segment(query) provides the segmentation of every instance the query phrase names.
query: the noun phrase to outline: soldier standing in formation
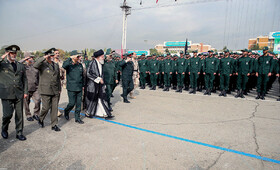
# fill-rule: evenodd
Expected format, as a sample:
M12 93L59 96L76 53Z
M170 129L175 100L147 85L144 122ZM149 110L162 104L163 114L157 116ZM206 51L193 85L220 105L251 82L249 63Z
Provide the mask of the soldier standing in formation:
M163 91L169 91L169 89L171 86L171 79L173 71L173 67L170 53L168 53L165 60L163 62L163 70L162 74L164 74L164 81L165 89L164 87Z
M205 76L205 81L206 93L205 91L204 95L211 95L211 91L213 90L213 85L216 73L218 68L217 69L218 64L218 60L214 57L213 56L213 51L211 50L207 52L209 52L209 57L206 58L204 64L203 69L203 73Z
M28 85L25 68L23 64L16 61L17 52L21 49L16 45L12 45L5 48L5 53L0 59L0 97L2 100L3 113L2 122L2 130L1 134L4 139L8 139L8 130L9 124L15 110L16 137L16 138L22 141L27 139L23 134L23 99L28 96Z
M138 61L140 74L140 89L145 89L146 85L146 79L148 71L148 67L147 60L145 60L145 54L143 54L140 56L140 60Z
M152 90L156 90L157 80L157 79L159 72L159 63L157 59L156 61L156 54L153 54L152 56L152 60L149 61L149 66L148 68L151 82L151 86L153 86L149 89Z
M177 61L177 68L176 72L177 80L178 88L176 92L182 93L183 86L186 70L186 59L184 57L183 51L181 51L180 53L180 57L181 58L177 59L176 63Z
M188 93L196 94L197 82L198 77L200 73L201 67L201 61L199 57L197 55L197 50L196 50L194 51L193 52L193 57L191 58L190 59L189 73L190 77L190 83L192 90Z

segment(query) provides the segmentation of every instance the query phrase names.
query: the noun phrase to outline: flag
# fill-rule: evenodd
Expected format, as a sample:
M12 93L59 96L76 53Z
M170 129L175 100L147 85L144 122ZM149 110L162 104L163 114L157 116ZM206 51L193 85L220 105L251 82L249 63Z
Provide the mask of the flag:
M186 55L188 48L188 39L186 39L185 47L185 51L184 51Z
M156 3L158 3L158 0L156 0Z

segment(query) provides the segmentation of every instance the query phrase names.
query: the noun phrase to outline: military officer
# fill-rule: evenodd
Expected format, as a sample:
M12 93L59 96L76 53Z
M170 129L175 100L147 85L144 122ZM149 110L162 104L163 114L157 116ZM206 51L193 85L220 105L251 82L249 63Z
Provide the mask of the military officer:
M209 53L209 57L206 58L205 61L203 69L203 73L205 76L205 86L206 90L204 94L205 95L211 95L211 90L213 90L213 82L215 78L216 73L218 68L217 69L218 64L218 60L213 56L213 52L214 51L210 50L207 52Z
M25 53L25 58L20 61L19 62L23 63L25 66L27 79L28 81L28 95L24 100L25 115L26 115L28 121L34 121L34 119L38 121L39 120L40 108L41 100L40 95L38 90L39 80L39 74L38 70L34 68L33 63L34 65L34 55L30 55L30 53ZM30 101L31 97L33 101L35 106L34 109L34 113L32 117L29 106L30 102Z
M236 99L238 97L244 98L244 95L243 95L246 88L246 85L248 81L248 77L252 71L252 67L251 58L248 57L248 49L244 49L243 51L242 49L242 56L238 59L237 60L237 64L236 69L237 67L237 73L236 73L238 77L237 78L237 89L238 91L236 97L235 95Z
M25 68L23 64L16 61L16 57L17 53L20 49L17 45L12 45L5 48L5 53L0 59L0 97L2 101L3 112L2 121L2 130L1 134L4 139L8 139L8 127L14 111L15 109L16 138L22 141L27 139L23 134L23 99L28 96L28 85Z
M55 48L51 48L45 52L45 56L38 59L34 64L34 68L38 69L39 71L39 92L41 96L42 106L41 112L40 114L38 124L39 122L40 127L44 128L44 120L49 110L51 110L51 124L52 128L51 129L55 131L60 131L60 129L57 125L58 123L58 119L57 115L58 111L58 106L59 98L61 91L60 73L60 69L58 64L54 62L54 53L56 50Z
M133 68L134 70L132 59L132 54L125 54L126 59L121 61L119 64L122 69L122 80L123 94L121 95L123 98L123 102L126 103L130 103L127 99L127 95L133 90L134 86L132 77L133 75Z
M159 63L157 59L156 61L156 54L153 54L152 56L152 60L149 61L149 70L148 68L150 77L152 88L151 86L150 90L156 90L157 80L157 78L159 74Z
M182 50L180 53L180 58L178 58L176 62L177 62L177 67L176 74L177 78L178 90L176 92L182 93L183 85L186 69L186 59L184 58L184 54Z
M159 68L158 81L159 88L164 88L164 74L161 73L163 73L163 69L164 57L165 56L161 55L158 57Z
M268 47L264 47L263 51L263 55L262 56L258 58L257 66L257 70L256 75L258 77L257 82L257 94L258 92L256 99L260 99L264 100L265 99L265 95L267 88L268 77L270 77L273 69L272 61L273 59L272 57L268 55Z
M138 61L140 73L140 89L145 89L146 83L146 79L148 71L147 59L146 61L145 58L145 54L142 54L140 58L141 60Z
M198 77L200 73L201 67L201 61L199 57L198 58L197 53L198 51L196 50L194 51L193 52L193 57L191 58L190 59L189 73L190 77L190 82L192 89L189 93L192 94L190 93L196 94L197 82Z
M171 79L173 70L173 66L170 53L167 53L166 59L164 60L163 65L163 70L162 74L164 74L164 81L165 89L164 87L163 91L169 91L170 85L171 87L171 81L170 83Z
M229 57L229 50L227 49L225 50L224 51L224 58L221 58L220 61L219 68L220 82L220 86L221 94L220 92L219 96L223 96L226 97L227 95L227 93L226 93L229 89L229 84L230 76L232 76L233 69L234 63L233 59Z
M185 88L183 89L187 91L189 90L190 80L190 75L188 74L189 72L190 60L190 56L188 52L186 54L186 62L185 60L186 64L185 63L186 67L185 74L186 72L184 79L185 79L184 84Z
M64 61L62 66L66 72L66 76L67 82L66 86L69 100L68 104L64 110L64 115L66 120L69 120L69 113L74 107L75 105L75 122L80 124L84 124L84 123L80 118L81 106L82 100L82 96L84 84L84 71L81 62L82 55L81 54L77 54L77 55L72 56L65 61Z
M108 103L108 107L109 111L113 111L112 107L111 106L111 98L114 86L114 85L118 83L117 76L117 69L115 64L112 59L112 55L108 55L106 58L106 61L103 66L104 79L104 83L106 86L105 93L106 91L106 100Z

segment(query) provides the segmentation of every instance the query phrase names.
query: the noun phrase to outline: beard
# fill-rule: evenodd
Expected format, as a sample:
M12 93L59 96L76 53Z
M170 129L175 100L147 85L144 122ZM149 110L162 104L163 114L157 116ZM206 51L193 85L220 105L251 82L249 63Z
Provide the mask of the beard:
M102 64L104 64L104 60L99 60L100 64L104 65Z
M8 57L10 61L14 62L16 59L16 57L14 56L10 56Z

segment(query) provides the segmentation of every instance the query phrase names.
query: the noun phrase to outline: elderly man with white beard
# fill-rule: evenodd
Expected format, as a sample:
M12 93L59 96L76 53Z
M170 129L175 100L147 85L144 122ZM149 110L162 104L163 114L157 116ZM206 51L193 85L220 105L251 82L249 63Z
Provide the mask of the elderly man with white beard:
M87 111L86 115L89 117L93 117L93 116L97 117L101 117L106 119L110 119L114 117L109 110L105 103L106 96L105 92L104 77L103 69L104 59L105 59L103 50L100 49L94 53L94 57L93 61L89 64L89 66L87 70L87 76L88 80L87 89L86 101L87 105Z

